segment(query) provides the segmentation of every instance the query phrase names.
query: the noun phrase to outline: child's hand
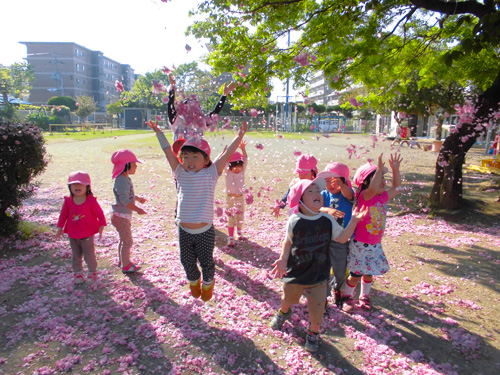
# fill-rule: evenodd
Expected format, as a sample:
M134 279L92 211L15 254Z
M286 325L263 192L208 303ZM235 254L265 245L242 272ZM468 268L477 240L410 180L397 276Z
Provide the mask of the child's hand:
M247 144L247 142L246 141L242 139L239 145L239 148L243 151L245 148Z
M363 210L359 210L361 209L358 207L354 210L352 214L351 221L354 219L357 222L363 219L369 212L369 207L367 206L365 206Z
M331 188L335 190L340 189L345 185L342 180L341 178L337 177L333 177L331 180L331 185L330 183Z
M243 121L241 126L240 127L238 132L238 136L243 137L246 132L247 132L248 126L246 121Z
M328 214L337 219L338 218L343 218L345 215L346 214L342 211L329 207L323 207L325 208L321 208L321 212L324 212Z
M233 81L229 84L230 85L225 84L223 91L224 96L226 96L233 91L237 87L237 83Z
M280 212L280 208L281 207L278 206L274 207L272 213L276 218L279 217Z
M174 75L172 73L167 77L169 77L169 81L172 86L175 86L176 83Z
M391 169L395 170L399 170L400 165L403 159L401 155L402 154L397 153L395 154L391 154L389 161L389 163L391 167Z
M55 237L58 241L60 238L63 234L63 228L58 228L58 230L55 235Z
M144 204L147 200L145 198L139 197L135 197L138 202L142 204Z
M161 132L161 130L158 125L158 122L154 122L150 120L151 121L145 123L150 127L150 128L156 132L156 133Z
M142 215L146 214L146 210L145 212L142 208L137 208L136 212L140 215Z
M104 227L105 226L100 226L99 231L98 229L99 236L99 240L103 239L102 238L102 235Z
M378 159L378 164L377 168L383 170L385 162L384 164L383 159L383 153L381 154L380 155Z
M273 268L270 273L273 277L283 278L287 273L286 272L287 261L279 259L278 260L274 262L272 266Z

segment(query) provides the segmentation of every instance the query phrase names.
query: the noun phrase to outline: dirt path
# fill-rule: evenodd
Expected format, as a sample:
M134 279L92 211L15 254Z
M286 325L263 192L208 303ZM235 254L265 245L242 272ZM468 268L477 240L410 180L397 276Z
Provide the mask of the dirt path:
M254 203L248 206L245 221L248 241L238 243L234 249L226 247L225 216L216 216L216 287L214 297L208 304L190 297L178 256L176 231L172 221L175 195L171 176L154 136L141 135L81 142L55 143L48 146L52 162L43 177L39 195L25 203L24 216L41 224L54 225L63 197L67 194L66 179L69 172L77 169L89 171L93 181L93 189L105 211L109 212L112 196L110 155L118 148L132 148L146 162L133 177L136 192L147 197L146 216L134 217L134 255L145 267L143 274L126 277L115 267L117 235L110 226L97 247L100 277L94 285L73 286L70 270L70 252L67 240L55 241L48 235L39 235L26 242L1 240L0 277L0 374L53 374L65 372L87 374L305 374L498 374L500 369L498 265L500 261L499 219L491 205L479 205L478 209L452 215L456 222L432 219L419 211L421 201L430 188L436 154L415 149L401 149L406 190L393 204L383 244L391 264L391 271L375 281L373 295L374 311L347 315L331 306L325 319L319 353L313 356L302 350L308 321L304 303L296 307L291 322L285 324L282 332L274 332L267 327L279 304L281 283L268 277L269 266L278 257L286 220L285 214L277 220L269 214L275 200L281 197L293 175L294 151L311 152L318 158L320 170L330 161L343 161L353 169L382 152L386 155L395 151L388 142L366 136L336 135L330 138L305 136L302 140L252 138L248 136L250 161L245 179L254 196ZM469 195L489 199L499 192L482 190L490 177L467 172L464 182ZM232 137L228 134L209 139L215 156ZM224 207L221 178L216 199L217 207ZM467 161L477 163L483 156L480 151L472 151ZM255 148L255 143L263 143L264 150Z

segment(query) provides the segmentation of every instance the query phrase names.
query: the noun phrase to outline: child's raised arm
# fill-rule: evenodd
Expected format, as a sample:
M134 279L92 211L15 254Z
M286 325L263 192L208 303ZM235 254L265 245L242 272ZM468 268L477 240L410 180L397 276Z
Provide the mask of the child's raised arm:
M382 153L378 158L378 162L377 169L374 175L371 180L370 184L368 188L362 192L364 200L368 201L372 199L378 193L382 180L384 172L384 162L382 161L383 155Z
M179 161L173 152L168 141L166 137L159 127L157 122L150 121L146 123L150 128L154 130L159 141L161 147L164 152L167 159L171 167L174 172L179 164Z
M241 127L240 125L237 137L235 137L229 146L225 148L223 152L217 158L214 163L215 164L219 174L221 174L223 171L230 158L239 146L247 130L247 124L244 120Z
M364 218L368 213L368 208L367 206L362 210L364 211L360 211L358 207L353 211L351 219L349 223L345 229L335 238L334 237L334 241L341 243L344 243L348 241L348 240L352 235L353 234L358 222Z
M392 154L389 160L389 164L391 167L393 175L392 182L392 187L388 191L389 200L393 198L400 193L401 180L400 169L400 165L403 159L400 154Z

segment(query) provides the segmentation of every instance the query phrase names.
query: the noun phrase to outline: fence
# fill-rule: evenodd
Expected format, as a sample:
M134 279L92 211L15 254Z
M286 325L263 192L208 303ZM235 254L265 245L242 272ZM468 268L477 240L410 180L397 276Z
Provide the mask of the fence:
M85 124L49 124L49 131L52 135L54 129L60 128L64 128L64 132L68 133L68 129L72 129L73 133L79 127L81 132L101 130L108 130L113 131L113 126L109 123L99 123L95 124L91 123Z

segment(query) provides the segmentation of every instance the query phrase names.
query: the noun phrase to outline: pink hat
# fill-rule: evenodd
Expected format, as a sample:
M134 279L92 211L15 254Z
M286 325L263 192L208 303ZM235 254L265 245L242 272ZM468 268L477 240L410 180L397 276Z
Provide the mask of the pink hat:
M322 177L318 177L313 180L302 179L291 187L287 199L287 203L289 204L290 208L293 212L297 212L300 201L304 192L311 184L316 184L321 192L326 188L326 180Z
M86 186L90 186L91 184L91 180L89 174L85 172L79 171L75 172L73 172L69 175L68 180L68 185L78 183Z
M315 157L313 155L309 154L302 154L297 158L296 163L296 168L294 172L295 173L299 174L307 172L314 169L315 173L318 173L317 166L317 161Z
M377 170L377 166L375 165L370 163L366 163L357 169L353 179L354 183L359 187L360 187L368 176L373 172ZM385 174L388 170L385 166L383 172Z
M342 177L346 179L346 182L349 187L353 187L349 179L350 171L349 167L346 165L342 163L337 162L333 162L326 165L325 171L333 172L337 174L338 176L336 177Z
M122 173L127 163L133 162L142 163L144 161L139 160L132 151L126 149L122 149L113 153L111 160L114 165L112 173L112 177L113 179Z
M187 146L195 147L204 152L210 157L211 150L209 145L207 141L204 139L197 138L199 139L187 140L181 147L181 149Z
M234 152L229 161L230 163L233 162L243 161L243 155L240 153L236 151L237 152Z
M186 141L182 138L179 138L173 143L171 147L174 154L177 156L179 151Z

